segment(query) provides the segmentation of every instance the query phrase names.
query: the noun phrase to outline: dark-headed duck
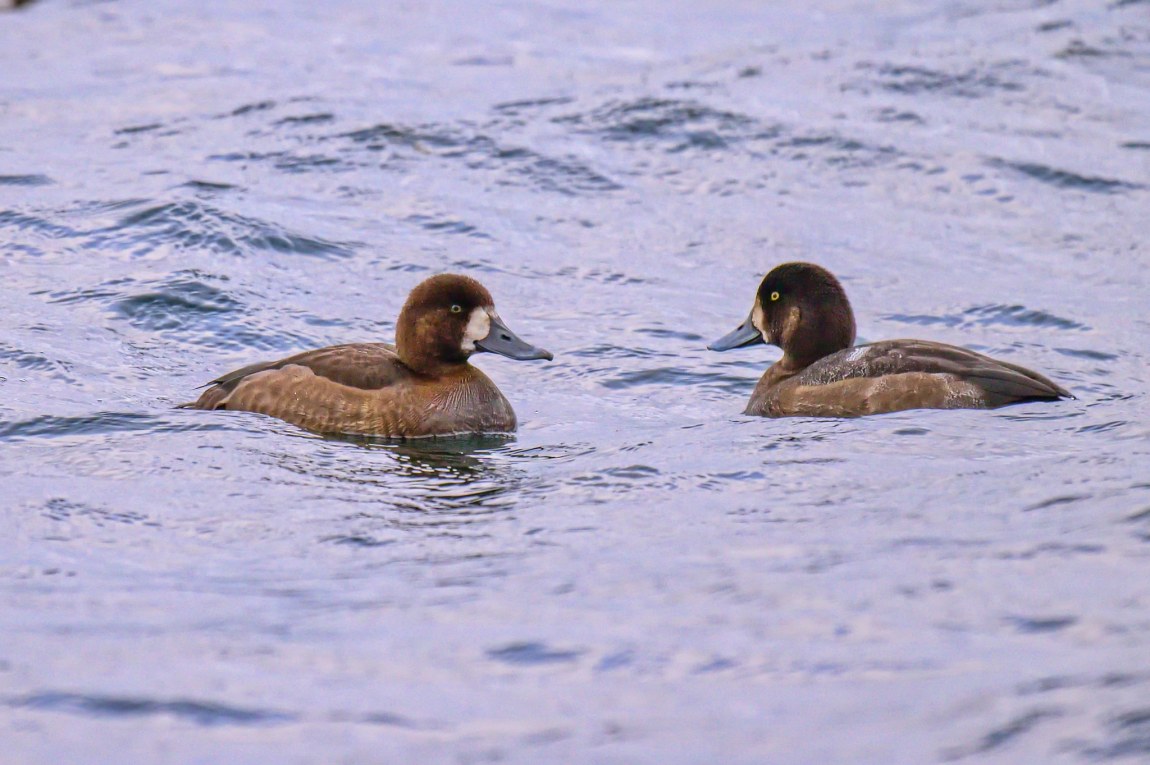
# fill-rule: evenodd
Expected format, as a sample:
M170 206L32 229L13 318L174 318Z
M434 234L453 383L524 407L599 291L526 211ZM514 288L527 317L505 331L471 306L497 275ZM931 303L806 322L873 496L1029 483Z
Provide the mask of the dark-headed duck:
M760 379L744 413L773 417L792 416L849 417L914 409L994 408L1016 403L1074 397L1049 379L1030 370L959 347L922 340L888 340L852 347L855 337L855 319L845 292L838 280L824 268L810 263L785 263L774 268L760 284L750 316L739 328L709 345L710 350L723 351L762 342L780 347L784 354Z
M526 343L509 330L495 310L491 295L476 279L444 273L423 281L410 293L397 321L395 345L380 343L345 344L309 351L276 361L253 364L216 378L189 408L238 410L264 413L316 432L401 438L513 432L518 424L510 403L487 376L468 362L471 355L485 350L518 360L553 359L552 353Z

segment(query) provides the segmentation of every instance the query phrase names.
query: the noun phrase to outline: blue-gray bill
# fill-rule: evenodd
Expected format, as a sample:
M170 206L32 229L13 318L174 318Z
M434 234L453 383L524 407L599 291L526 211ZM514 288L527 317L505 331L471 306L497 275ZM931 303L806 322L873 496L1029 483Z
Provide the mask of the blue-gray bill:
M750 315L739 327L708 345L708 349L714 351L725 351L758 343L764 342L762 335L754 326Z
M546 350L532 345L524 341L513 332L499 319L492 317L489 331L486 337L476 342L476 347L483 351L491 352L517 360L553 359L553 354Z

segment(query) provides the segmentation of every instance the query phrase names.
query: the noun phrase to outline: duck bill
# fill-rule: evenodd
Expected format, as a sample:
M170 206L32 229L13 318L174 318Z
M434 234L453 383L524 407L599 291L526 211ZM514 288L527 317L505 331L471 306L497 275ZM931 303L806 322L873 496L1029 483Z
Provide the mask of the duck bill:
M725 351L750 345L765 342L761 333L754 327L751 314L741 325L731 332L708 345L708 349L714 351Z
M475 343L476 347L481 350L498 354L516 360L535 360L539 359L552 360L554 355L546 350L532 345L524 341L508 328L498 316L492 314L490 324L490 329L487 336Z

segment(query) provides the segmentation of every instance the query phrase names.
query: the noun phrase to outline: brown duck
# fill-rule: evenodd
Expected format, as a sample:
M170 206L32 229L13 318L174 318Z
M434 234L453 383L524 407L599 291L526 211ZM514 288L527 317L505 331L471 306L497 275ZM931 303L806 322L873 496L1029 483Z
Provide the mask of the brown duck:
M255 363L213 379L198 400L183 406L194 409L251 411L270 415L315 432L401 438L513 432L518 422L508 400L484 373L468 362L473 353L488 351L518 360L553 359L552 353L524 342L510 330L496 313L491 295L478 281L462 275L442 274L421 282L410 294L398 318L395 344L373 343L338 345L305 352L276 361Z
M1068 391L1036 372L959 347L922 340L888 340L852 347L855 339L855 319L845 292L838 280L826 269L810 263L785 263L771 270L760 284L751 314L741 326L708 346L711 350L723 351L762 342L780 347L784 354L759 380L744 413L771 417L794 416L850 417L920 408L949 409L963 408L990 409L1016 403L1074 398Z

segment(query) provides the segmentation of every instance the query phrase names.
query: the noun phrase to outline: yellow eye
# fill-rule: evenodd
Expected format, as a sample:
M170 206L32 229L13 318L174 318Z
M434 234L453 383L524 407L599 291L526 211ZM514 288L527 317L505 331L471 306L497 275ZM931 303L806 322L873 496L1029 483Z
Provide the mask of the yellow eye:
M462 307L458 304L453 304L450 308L450 312L457 314L462 312Z
M773 302L778 301L780 297L780 293L777 291L773 291L770 296L770 300Z

